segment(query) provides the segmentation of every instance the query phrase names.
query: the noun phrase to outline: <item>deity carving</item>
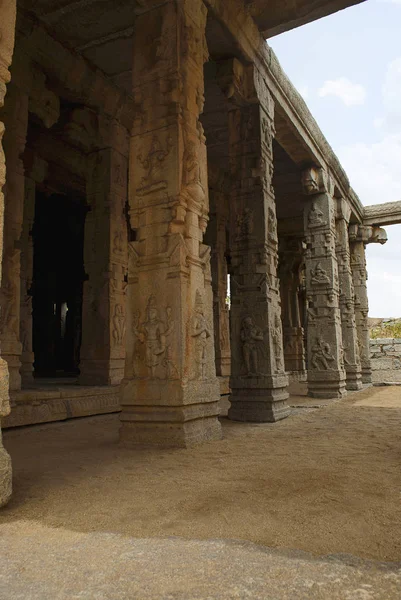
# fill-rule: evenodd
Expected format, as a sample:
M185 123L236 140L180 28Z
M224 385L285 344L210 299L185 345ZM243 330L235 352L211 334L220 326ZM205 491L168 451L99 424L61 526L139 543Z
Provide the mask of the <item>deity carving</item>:
M191 335L195 340L195 358L197 366L197 379L203 380L206 379L207 349L207 341L211 336L211 330L204 313L205 312L203 299L199 290L197 289L195 301L195 310L192 318L191 331Z
M319 173L317 169L313 168L309 168L302 173L302 186L305 194L308 195L319 193L320 189L319 180Z
M277 313L275 316L273 332L272 333L272 339L273 343L274 353L276 364L276 369L279 373L283 370L282 349L282 330L281 319Z
M244 364L247 377L255 377L260 375L259 370L259 355L262 349L262 344L264 340L264 335L262 329L255 325L252 316L247 316L242 320L241 336Z
M166 158L170 152L172 145L172 141L170 137L167 141L166 146L164 149L157 136L153 136L152 142L148 154L144 158L141 153L138 156L138 160L146 172L141 179L141 187L137 190L137 194L142 195L146 195L156 191L166 189L167 185L167 181L164 179L165 175L164 163Z
M326 222L323 217L324 217L324 215L322 211L316 206L316 203L312 203L311 209L310 210L308 214L308 224L309 228L312 228L322 226L326 224Z
M272 130L272 128L266 118L264 118L262 122L262 130L264 138L264 141L267 147L271 150L273 137Z
M188 142L186 148L184 155L183 168L183 178L184 188L186 192L192 200L202 205L204 202L206 195L205 189L201 182L201 173L199 159L196 149L196 144L193 142Z
M252 236L254 227L254 218L253 211L248 207L246 207L241 214L237 216L237 239L246 239Z
M318 263L315 268L311 270L311 284L313 285L317 285L330 284L330 280L326 272L322 267L320 263Z
M1 284L0 296L1 300L0 319L0 331L3 335L8 332L11 333L18 339L19 333L17 326L17 317L15 313L15 303L17 299L17 281L19 277L19 258L20 254L18 250L7 251L3 260L3 278Z
M145 363L151 378L153 379L157 378L157 370L159 365L163 365L167 347L167 338L172 333L174 326L171 316L171 308L166 308L166 321L160 319L155 297L152 295L148 300L146 311L146 319L143 323L139 324L139 314L135 315L133 330L140 343L144 344L145 348Z
M126 329L126 321L124 313L124 307L120 304L116 304L114 311L113 322L113 337L114 341L117 346L122 346L124 341Z
M272 208L268 208L268 231L270 240L275 241L277 238L277 222L276 215Z
M113 251L117 254L123 254L124 252L124 235L123 233L120 229L115 236L114 239Z
M324 341L322 337L317 337L313 346L311 350L312 354L311 364L313 368L319 371L324 370L330 370L329 363L333 362L335 358L331 353L331 348L330 344Z

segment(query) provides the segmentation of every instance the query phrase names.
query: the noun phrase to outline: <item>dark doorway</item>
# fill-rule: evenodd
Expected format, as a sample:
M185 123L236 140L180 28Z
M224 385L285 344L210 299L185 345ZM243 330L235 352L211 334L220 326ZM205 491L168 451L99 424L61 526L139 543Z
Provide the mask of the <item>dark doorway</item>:
M35 377L75 376L79 373L80 350L82 329L82 305L83 283L85 277L83 256L85 219L87 208L82 199L56 194L49 195L37 191L35 206L35 218L33 230L34 255L33 278L33 333L34 369Z

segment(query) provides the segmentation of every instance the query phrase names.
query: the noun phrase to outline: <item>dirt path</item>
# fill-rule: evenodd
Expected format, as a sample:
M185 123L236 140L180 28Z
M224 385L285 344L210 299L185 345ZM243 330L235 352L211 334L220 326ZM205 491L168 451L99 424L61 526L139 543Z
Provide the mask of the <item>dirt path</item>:
M113 415L7 431L3 440L13 459L15 480L13 501L0 513L0 524L23 519L37 521L43 525L81 532L115 532L137 537L178 536L195 539L242 539L273 547L305 550L319 555L344 552L367 558L397 561L401 559L401 387L370 389L324 408L312 411L301 408L289 419L273 425L254 425L234 423L224 420L224 440L188 450L128 450L117 447L119 416Z

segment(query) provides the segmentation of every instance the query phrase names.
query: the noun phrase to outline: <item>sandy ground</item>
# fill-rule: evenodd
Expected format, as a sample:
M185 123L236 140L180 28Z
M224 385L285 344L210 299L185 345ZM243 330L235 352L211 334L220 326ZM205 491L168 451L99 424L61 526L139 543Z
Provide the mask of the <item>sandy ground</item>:
M223 420L224 440L188 450L128 450L117 446L119 421L118 414L5 431L4 442L12 457L14 468L14 495L10 505L1 511L0 524L16 525L18 521L33 522L32 526L61 528L74 532L103 532L143 538L177 536L189 539L227 539L246 540L270 547L305 550L316 555L347 553L361 557L386 561L401 561L401 387L369 389L319 409L308 408L308 400L302 397L292 399L297 407L293 416L277 424L256 425L235 423Z

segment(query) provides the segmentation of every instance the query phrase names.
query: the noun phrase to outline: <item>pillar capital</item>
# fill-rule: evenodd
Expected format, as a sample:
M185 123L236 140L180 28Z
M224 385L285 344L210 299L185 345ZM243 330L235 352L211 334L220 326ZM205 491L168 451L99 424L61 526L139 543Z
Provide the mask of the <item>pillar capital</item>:
M313 196L318 194L327 193L333 195L334 191L334 183L327 171L320 167L310 166L302 172L301 179L302 189L305 196Z

